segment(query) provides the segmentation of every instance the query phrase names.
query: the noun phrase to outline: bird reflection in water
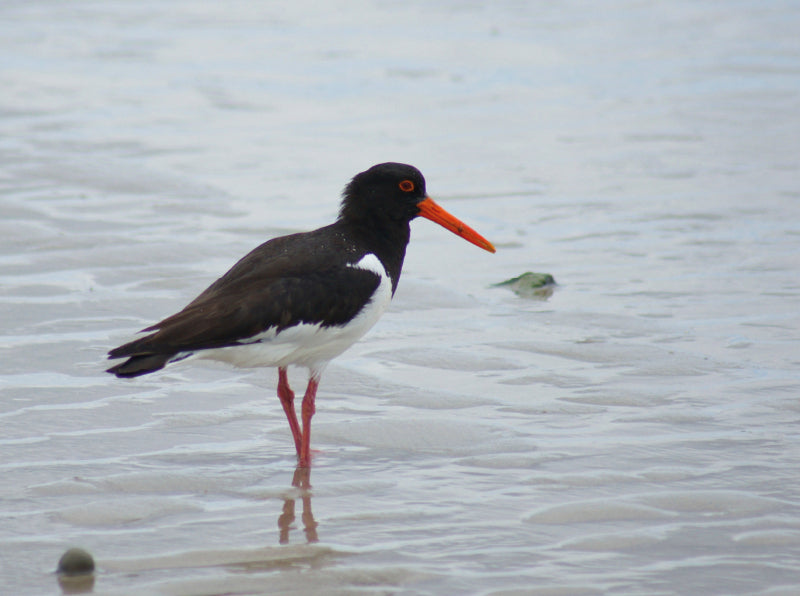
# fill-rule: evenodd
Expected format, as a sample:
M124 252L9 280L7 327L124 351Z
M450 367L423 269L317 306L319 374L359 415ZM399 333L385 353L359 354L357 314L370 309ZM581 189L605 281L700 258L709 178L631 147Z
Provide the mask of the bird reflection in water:
M292 486L299 489L302 506L302 521L307 543L318 543L317 524L314 518L311 506L310 466L298 466L295 471L292 482ZM285 498L282 513L277 520L280 531L279 544L288 544L290 531L294 529L292 525L296 518L295 513L296 493Z

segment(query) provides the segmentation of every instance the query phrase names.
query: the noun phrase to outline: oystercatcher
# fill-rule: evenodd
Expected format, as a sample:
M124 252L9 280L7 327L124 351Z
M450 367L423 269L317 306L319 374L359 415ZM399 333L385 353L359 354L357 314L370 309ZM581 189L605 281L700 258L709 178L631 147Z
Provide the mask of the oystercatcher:
M162 369L166 365L192 356L225 361L240 367L278 366L279 378L277 391L291 430L301 468L310 466L310 423L315 410L315 397L321 374L330 360L339 355L370 329L385 310L396 290L410 234L409 221L421 215L491 253L496 251L490 242L437 205L427 194L424 177L414 166L397 163L382 163L356 175L345 188L338 219L332 224L313 231L274 238L255 248L179 312L143 330L149 334L109 351L109 359L128 358L107 371L119 377L135 377ZM287 368L290 364L309 368L309 380L302 404L302 430L294 408L294 394L288 383Z

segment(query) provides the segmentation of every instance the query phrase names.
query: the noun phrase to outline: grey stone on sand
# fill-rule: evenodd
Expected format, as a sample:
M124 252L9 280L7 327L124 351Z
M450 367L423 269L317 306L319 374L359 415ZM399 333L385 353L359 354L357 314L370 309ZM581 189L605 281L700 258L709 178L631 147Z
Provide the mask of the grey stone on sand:
M72 576L79 575L85 575L93 573L95 568L94 560L91 554L87 551L81 548L74 547L68 549L62 556L59 561L57 571L59 574Z

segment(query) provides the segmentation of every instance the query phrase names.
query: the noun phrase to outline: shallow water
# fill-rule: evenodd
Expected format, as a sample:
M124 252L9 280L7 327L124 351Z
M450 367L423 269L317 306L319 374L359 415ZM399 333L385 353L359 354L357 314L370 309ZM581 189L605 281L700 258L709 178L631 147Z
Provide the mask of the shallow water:
M104 594L796 594L800 589L800 315L798 309L800 242L800 10L795 2L550 3L362 2L333 10L314 3L115 2L5 2L0 8L0 475L0 585L4 594L59 594L55 562L70 545L83 546L98 560L94 590ZM386 159L416 164L437 201L496 243L497 255L486 254L427 221L416 221L399 290L389 311L370 334L327 369L320 388L313 443L318 451L309 479L295 476L292 441L275 394L276 374L195 362L126 383L103 373L105 352L186 303L248 250L270 236L319 226L335 217L340 188L355 173ZM560 284L548 300L527 299L491 285L530 270L551 273ZM305 371L291 370L290 380L302 392Z

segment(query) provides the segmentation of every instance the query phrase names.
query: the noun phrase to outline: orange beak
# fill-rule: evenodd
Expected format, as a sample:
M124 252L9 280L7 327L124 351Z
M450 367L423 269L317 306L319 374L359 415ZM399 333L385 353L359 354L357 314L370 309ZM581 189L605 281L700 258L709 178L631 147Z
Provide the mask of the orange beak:
M459 236L481 248L492 253L496 252L495 247L487 240L471 228L449 213L432 200L430 197L426 197L424 200L417 204L420 210L420 215L444 227Z

